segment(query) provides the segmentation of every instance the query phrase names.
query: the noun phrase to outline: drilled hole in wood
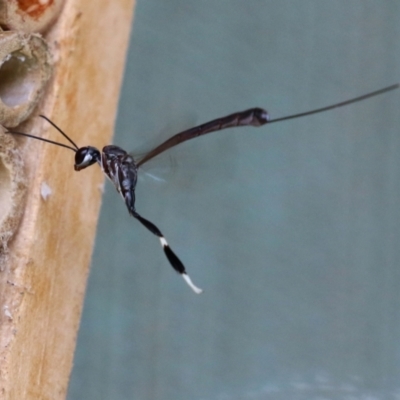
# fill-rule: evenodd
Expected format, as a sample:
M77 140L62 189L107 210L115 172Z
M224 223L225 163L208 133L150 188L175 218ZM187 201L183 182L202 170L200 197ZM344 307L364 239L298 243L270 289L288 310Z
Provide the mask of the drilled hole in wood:
M58 16L63 6L64 0L0 0L0 25L8 30L21 31L28 33L39 32L43 32L49 28Z
M40 99L44 92L46 83L50 77L52 69L49 52L46 42L38 35L31 35L18 32L9 31L5 32L0 32L0 124L9 128L16 127L29 116Z
M25 55L17 51L8 55L7 58L0 67L0 98L4 104L10 107L21 105L29 101L34 91L35 92L37 68L35 60L29 58Z

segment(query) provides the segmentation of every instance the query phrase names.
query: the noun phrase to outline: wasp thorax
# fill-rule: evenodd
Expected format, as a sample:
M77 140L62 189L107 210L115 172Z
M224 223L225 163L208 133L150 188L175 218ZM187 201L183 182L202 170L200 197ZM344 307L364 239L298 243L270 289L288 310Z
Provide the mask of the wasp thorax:
M79 171L95 163L100 161L100 154L99 150L94 147L88 146L87 147L83 147L77 150L75 154L75 163L74 167L75 171Z

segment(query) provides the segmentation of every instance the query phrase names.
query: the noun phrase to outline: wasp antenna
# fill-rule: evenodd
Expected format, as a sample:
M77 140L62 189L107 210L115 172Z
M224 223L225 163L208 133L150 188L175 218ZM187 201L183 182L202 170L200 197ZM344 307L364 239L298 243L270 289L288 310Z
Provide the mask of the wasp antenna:
M73 140L64 132L52 121L50 119L43 115L39 115L40 117L44 119L49 123L65 137L75 148L77 150L79 150L79 148Z
M398 83L372 92L371 92L348 100L328 106L301 113L295 114L274 119L268 121L269 125L271 123L278 122L291 119L294 119L319 113L345 106L371 98L382 94L399 88L400 84Z
M57 142L39 137L29 134L23 132L8 130L4 133L14 134L31 138L35 139L52 144L69 149L75 152L78 150L70 146Z

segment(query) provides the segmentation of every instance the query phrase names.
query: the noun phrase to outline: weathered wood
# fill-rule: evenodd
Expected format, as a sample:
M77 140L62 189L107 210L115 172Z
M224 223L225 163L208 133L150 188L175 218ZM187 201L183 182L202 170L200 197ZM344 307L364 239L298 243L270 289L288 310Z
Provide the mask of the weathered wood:
M103 177L99 168L95 166L79 173L73 172L73 151L29 139L18 138L25 161L29 190L24 215L14 240L10 245L10 256L1 273L0 381L1 399L65 399L72 362L102 193L100 189ZM37 111L46 115L58 124L80 145L90 144L100 148L111 141L132 16L133 0L68 0L57 23L46 36L55 58L55 73L51 81L44 101ZM33 116L23 131L62 141L58 132L41 119ZM45 183L51 189L47 197L40 194Z

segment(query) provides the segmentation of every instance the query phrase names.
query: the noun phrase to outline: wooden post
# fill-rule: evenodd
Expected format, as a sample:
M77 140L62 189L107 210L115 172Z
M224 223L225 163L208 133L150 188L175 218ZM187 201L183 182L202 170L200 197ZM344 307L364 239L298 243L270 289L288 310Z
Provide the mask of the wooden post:
M5 399L65 399L71 368L102 193L103 176L98 165L78 173L73 170L74 153L69 150L27 138L17 138L25 163L25 171L28 183L28 193L24 214L14 239L10 245L9 257L2 265L0 276L0 398ZM67 0L61 15L56 24L46 36L55 61L55 71L44 100L36 112L45 114L66 132L79 145L92 145L101 148L111 141L132 17L134 0ZM42 119L34 117L23 127L24 131L62 142L66 140Z

